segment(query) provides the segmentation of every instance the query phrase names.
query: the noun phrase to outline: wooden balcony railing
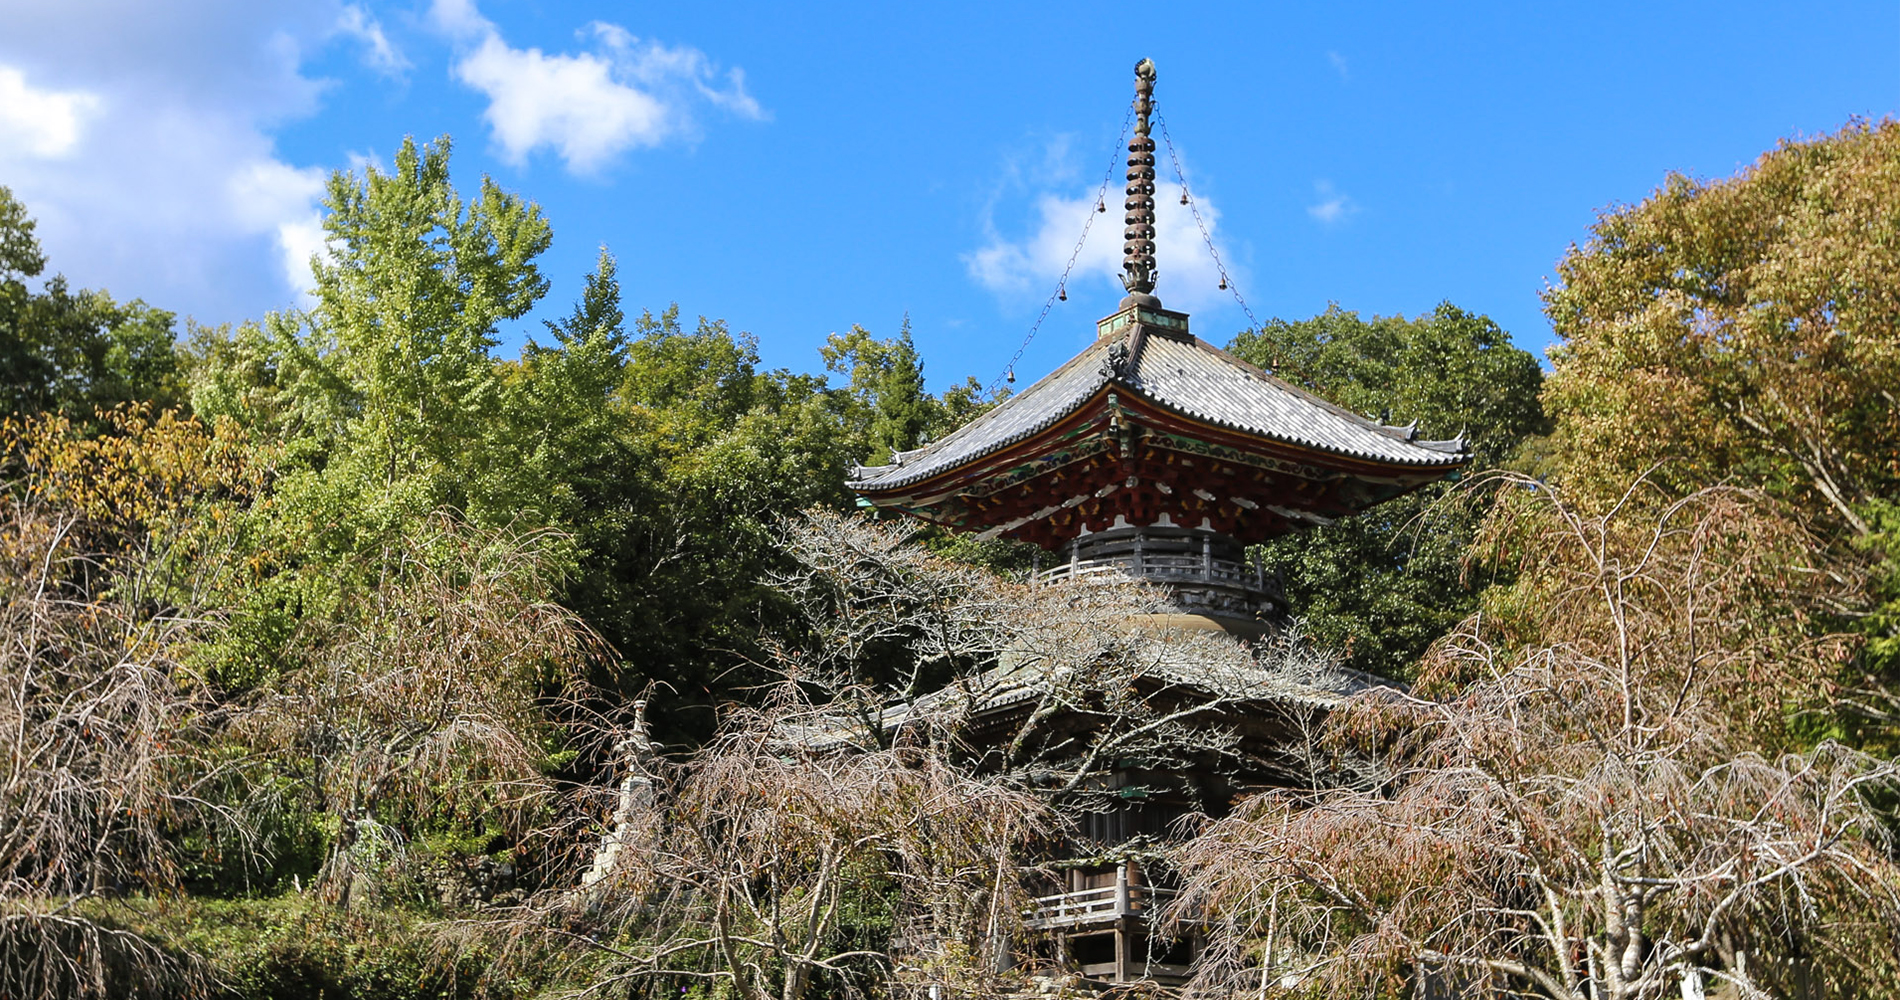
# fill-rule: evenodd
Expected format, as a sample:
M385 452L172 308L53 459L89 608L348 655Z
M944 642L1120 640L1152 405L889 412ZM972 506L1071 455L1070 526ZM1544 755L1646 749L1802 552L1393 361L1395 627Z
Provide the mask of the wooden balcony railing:
M1268 590L1262 575L1239 561L1203 557L1197 554L1180 555L1131 552L1118 557L1097 557L1072 563L1060 563L1039 573L1038 582L1051 584L1072 580L1080 582L1093 578L1112 579L1116 576L1158 579L1168 581L1220 584L1252 590Z
M1127 878L1127 867L1117 869L1115 885L1066 892L1035 898L1025 917L1025 927L1039 930L1109 923L1124 917L1146 915L1175 897L1176 891L1144 885L1130 885Z
M1247 560L1243 548L1229 540L1218 541L1207 533L1167 529L1116 529L1076 540L1054 564L1039 564L1032 577L1039 584L1110 582L1122 578L1148 579L1175 588L1220 590L1256 601L1280 602L1276 580L1269 580L1258 562Z
M1130 964L1126 971L1135 978L1152 981L1163 986L1180 986L1185 984L1191 973L1191 967L1187 965L1155 963L1138 961ZM1085 978L1112 982L1117 970L1115 962L1083 964L1078 969Z

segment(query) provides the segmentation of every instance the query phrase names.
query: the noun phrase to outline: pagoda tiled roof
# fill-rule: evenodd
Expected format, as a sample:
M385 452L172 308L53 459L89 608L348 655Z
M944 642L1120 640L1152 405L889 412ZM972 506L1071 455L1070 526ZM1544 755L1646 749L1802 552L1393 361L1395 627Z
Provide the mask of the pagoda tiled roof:
M1102 337L1054 372L945 437L922 448L898 453L890 465L858 468L849 486L861 492L878 492L907 486L991 455L1040 432L1075 411L1108 385L1208 425L1322 452L1412 470L1450 469L1468 461L1464 441L1417 441L1415 428L1388 426L1343 409L1240 360L1188 334L1156 333L1138 338Z

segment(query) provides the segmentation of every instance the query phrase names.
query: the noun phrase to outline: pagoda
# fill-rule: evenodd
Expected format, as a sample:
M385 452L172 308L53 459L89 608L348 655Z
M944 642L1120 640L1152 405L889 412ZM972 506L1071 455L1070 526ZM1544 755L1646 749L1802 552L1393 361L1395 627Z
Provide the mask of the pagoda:
M1048 583L1129 576L1164 586L1187 620L1247 635L1285 613L1276 591L1246 559L1246 547L1301 528L1330 523L1450 475L1471 460L1463 440L1420 441L1415 426L1389 426L1354 414L1234 357L1191 334L1188 314L1165 309L1155 294L1155 149L1150 127L1155 69L1146 58L1136 66L1135 126L1127 160L1122 300L1116 312L1098 321L1095 342L1055 371L938 441L894 455L890 465L856 468L849 486L871 504L980 537L1021 539L1042 549L1035 578Z

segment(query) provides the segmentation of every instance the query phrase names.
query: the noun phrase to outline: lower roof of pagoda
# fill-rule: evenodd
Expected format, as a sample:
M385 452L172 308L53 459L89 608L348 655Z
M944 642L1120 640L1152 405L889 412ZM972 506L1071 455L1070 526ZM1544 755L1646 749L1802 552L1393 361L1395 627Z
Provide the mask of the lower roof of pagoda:
M1470 459L1461 442L1417 442L1412 428L1384 427L1287 384L1187 334L1185 315L1136 306L1103 320L1103 337L1052 374L931 446L898 455L893 465L859 469L850 486L874 504L963 531L1023 539L1052 550L1083 533L1125 526L1167 525L1216 531L1250 543L1345 516L1448 475Z

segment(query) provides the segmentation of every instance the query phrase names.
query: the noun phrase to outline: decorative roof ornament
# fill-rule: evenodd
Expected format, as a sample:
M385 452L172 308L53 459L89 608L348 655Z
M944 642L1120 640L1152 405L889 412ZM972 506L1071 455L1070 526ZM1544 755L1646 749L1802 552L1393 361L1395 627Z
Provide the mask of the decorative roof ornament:
M1099 371L1103 378L1113 380L1122 380L1127 378L1129 374L1130 349L1126 340L1116 339L1110 345Z
M1135 67L1136 84L1134 137L1128 147L1129 151L1125 207L1124 258L1122 282L1132 301L1123 303L1159 306L1161 302L1153 296L1158 272L1155 256L1155 143L1151 135L1150 116L1154 110L1152 98L1156 72L1153 61L1144 57Z

